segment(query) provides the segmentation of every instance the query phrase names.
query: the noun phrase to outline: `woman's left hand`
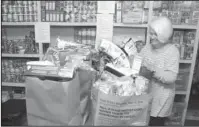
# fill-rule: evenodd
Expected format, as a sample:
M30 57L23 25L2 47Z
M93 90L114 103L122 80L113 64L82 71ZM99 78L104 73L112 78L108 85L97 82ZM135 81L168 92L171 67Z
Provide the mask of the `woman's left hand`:
M140 70L140 73L139 74L144 77L150 80L152 78L154 74L154 72L148 69L144 66L142 66Z

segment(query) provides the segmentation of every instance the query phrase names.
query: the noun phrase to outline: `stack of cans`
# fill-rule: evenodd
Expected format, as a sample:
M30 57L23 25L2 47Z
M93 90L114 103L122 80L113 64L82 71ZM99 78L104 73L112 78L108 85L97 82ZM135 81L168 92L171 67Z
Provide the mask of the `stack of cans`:
M38 20L37 17L37 1L2 1L2 21L5 22L33 22Z

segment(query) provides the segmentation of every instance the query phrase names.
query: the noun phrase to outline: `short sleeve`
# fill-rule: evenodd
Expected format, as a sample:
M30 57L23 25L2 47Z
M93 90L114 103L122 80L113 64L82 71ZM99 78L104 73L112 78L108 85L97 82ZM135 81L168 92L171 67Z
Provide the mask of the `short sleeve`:
M179 58L180 56L179 51L174 45L174 49L173 47L169 52L169 55L167 57L165 61L165 69L173 72L178 73L179 69Z

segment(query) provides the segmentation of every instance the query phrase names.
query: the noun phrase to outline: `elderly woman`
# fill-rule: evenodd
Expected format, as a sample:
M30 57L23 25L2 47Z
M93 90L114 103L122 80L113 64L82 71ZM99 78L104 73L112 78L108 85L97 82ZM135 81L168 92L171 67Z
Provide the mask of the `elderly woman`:
M166 17L159 17L151 22L149 28L150 40L150 44L146 45L139 54L144 57L143 64L141 71L141 74L146 77L148 76L152 76L151 83L152 87L151 92L152 90L152 95L153 97L150 117L150 121L149 125L153 126L158 125L156 126L160 126L164 125L165 119L169 116L171 115L174 100L175 94L175 80L176 80L179 68L179 52L176 46L172 44L169 40L173 34L173 30L171 21Z

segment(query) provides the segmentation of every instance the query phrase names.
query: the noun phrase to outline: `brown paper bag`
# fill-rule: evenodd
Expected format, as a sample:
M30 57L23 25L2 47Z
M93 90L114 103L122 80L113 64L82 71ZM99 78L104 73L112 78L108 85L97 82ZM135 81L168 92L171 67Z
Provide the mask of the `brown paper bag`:
M80 113L80 89L79 76L76 72L73 79L69 80L53 80L49 78L44 78L42 79L36 76L27 76L26 79L26 101L27 111L28 125L44 126L48 125L55 126L55 125L64 126L69 125L69 123L74 123L80 125L81 125L82 121L82 119Z
M90 109L88 104L89 104L90 99L91 87L93 82L95 82L92 80L95 80L96 72L94 71L86 70L88 69L79 68L78 70L80 82L80 102L81 100L80 104L81 114L83 118L83 122L82 124L84 125L88 116L89 116L88 114L90 113Z
M92 113L93 125L95 126L99 126L103 125L108 126L119 126L124 125L128 126L132 125L139 126L144 126L148 125L149 118L150 112L151 99L152 99L150 95L130 96L125 96L125 97L109 95L105 94L99 90L95 88L92 88L91 94L92 104Z

